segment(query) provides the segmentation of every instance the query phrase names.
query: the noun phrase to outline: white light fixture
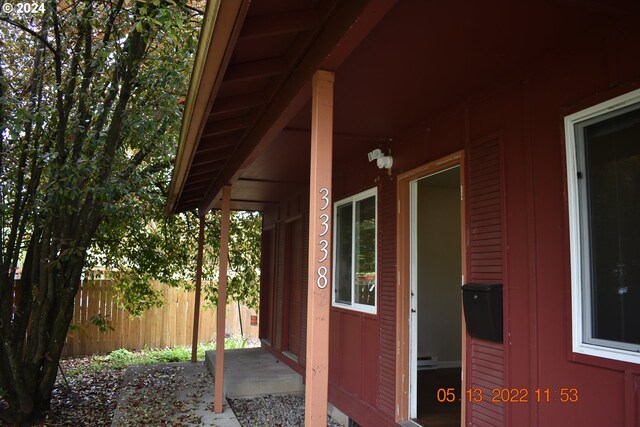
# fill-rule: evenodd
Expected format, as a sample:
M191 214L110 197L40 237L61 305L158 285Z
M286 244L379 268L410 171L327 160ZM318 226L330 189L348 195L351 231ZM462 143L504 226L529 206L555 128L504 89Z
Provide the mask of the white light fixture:
M376 160L378 168L383 169L390 169L393 164L393 159L391 155L385 156L380 149L376 149L368 153L368 158L369 162Z

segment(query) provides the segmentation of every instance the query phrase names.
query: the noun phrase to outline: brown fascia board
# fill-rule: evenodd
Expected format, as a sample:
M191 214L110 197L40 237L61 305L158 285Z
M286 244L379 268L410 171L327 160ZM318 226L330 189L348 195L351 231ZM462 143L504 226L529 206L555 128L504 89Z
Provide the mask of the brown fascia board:
M212 105L228 64L249 6L250 0L209 0L207 4L188 92L181 128L180 137L165 211L169 214L175 213L197 146L198 141L210 112Z

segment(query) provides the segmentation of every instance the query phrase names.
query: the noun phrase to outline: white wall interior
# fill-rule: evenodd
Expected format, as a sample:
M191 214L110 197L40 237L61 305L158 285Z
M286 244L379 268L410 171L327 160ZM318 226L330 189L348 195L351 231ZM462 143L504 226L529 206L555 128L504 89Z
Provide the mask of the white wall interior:
M460 179L458 167L418 180L417 201L417 307L418 322L417 337L417 356L437 356L439 367L460 366L461 353L461 245Z

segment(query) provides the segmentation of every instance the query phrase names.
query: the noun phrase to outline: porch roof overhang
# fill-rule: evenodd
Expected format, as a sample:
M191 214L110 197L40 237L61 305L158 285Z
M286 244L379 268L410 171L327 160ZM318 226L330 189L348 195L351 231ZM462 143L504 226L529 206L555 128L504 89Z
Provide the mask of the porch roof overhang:
M634 0L553 0L513 2L509 0L492 0L488 3L460 1L443 3L418 0L212 0L208 4L185 110L180 139L166 210L173 213L197 209L203 212L220 207L222 187L232 183L231 210L264 210L309 187L310 79L317 69L336 71L334 122L334 163L357 158L358 164L348 163L351 169L367 167L366 152L392 145L396 137L449 107L482 94L513 76L535 73L539 62L554 60L553 56L586 43L601 43L604 32L639 14L640 5Z
M208 2L183 117L181 132L166 209L169 214L196 209L204 213L219 205L223 186L233 184L231 208L238 210L263 210L303 184L297 167L282 162L293 153L270 152L263 156L262 166L282 171L277 177L263 178L253 174L243 177L243 173L264 152L266 143L274 139L309 100L311 75L320 68L334 71L394 4L396 0L377 1L373 0L268 0L218 0Z

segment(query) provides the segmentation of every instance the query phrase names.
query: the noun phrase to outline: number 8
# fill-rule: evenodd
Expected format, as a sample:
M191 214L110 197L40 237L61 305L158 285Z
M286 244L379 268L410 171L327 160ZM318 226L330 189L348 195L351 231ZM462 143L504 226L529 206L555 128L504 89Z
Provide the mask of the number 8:
M324 289L328 285L328 281L326 276L327 274L327 268L324 266L320 266L317 271L318 276L317 281L317 285L320 289ZM322 281L322 286L321 283L321 279Z

